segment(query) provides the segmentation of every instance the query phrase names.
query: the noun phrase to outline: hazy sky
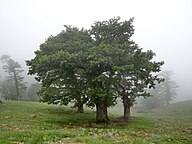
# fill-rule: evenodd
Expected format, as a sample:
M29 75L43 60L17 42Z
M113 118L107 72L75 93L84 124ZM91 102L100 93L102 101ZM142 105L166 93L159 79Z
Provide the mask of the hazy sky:
M192 68L192 0L0 0L0 55L7 54L24 65L24 60L33 58L35 50L39 49L39 45L44 42L48 36L58 34L63 29L63 25L71 25L79 27L89 28L94 21L105 20L118 16L127 21L130 17L134 17L135 35L134 33L133 40L141 46L145 50L150 49L154 51L157 55L156 59L165 61L164 69L173 70L176 81L180 86L179 97L183 97L192 98L192 78L191 74Z

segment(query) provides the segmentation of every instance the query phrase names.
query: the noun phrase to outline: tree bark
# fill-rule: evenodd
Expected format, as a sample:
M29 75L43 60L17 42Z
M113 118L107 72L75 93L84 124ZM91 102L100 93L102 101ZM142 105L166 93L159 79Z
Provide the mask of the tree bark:
M130 100L128 97L128 96L123 96L123 100L124 112L124 120L125 122L129 122L130 118L130 107L131 109Z
M78 107L77 112L80 113L84 113L84 109L83 104L84 103L78 105Z
M16 90L16 99L18 102L19 98L19 90L17 76L15 70L13 71L15 84Z
M107 106L103 103L99 103L97 104L96 105L96 111L97 109L96 116L96 122L99 123L108 123L109 122L109 118L107 114Z
M169 96L167 94L165 97L166 101L165 99L166 102L166 105L169 105Z

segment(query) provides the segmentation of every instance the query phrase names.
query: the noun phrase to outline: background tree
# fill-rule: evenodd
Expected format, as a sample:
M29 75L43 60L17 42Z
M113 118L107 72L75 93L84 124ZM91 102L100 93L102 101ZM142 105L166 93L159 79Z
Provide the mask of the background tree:
M151 89L147 91L149 92L151 96L149 97L148 97L141 99L141 103L142 107L144 107L146 109L153 109L160 106L164 105L164 99L162 97L161 92L162 90L160 85L162 84L157 84L155 87L155 89Z
M27 91L27 96L30 101L39 101L39 97L37 93L40 89L40 84L38 83L34 83L30 85Z
M1 96L1 97L5 99L6 100L16 100L15 93L16 93L15 86L13 82L14 81L10 81L4 80L1 84L1 90L0 88Z
M0 98L2 97L1 91L2 89L1 84L1 80L0 83ZM0 103L2 103L1 98L0 101ZM0 77L1 79L1 75Z
M23 71L21 68L21 65L17 62L16 62L7 55L2 55L0 59L4 65L3 64L3 69L10 75L6 77L7 82L8 80L9 85L13 83L14 83L15 96L14 97L15 100L19 100L21 96L22 93L26 91L27 87L26 85L27 83L23 81L24 79L21 74ZM13 86L8 87L10 88ZM2 90L5 91L7 90Z
M166 105L169 105L170 101L172 101L175 97L177 94L177 88L179 87L177 83L174 81L173 81L171 77L172 77L173 73L172 71L167 70L162 72L161 71L160 76L164 78L166 80L162 83L161 83L159 87L160 87L161 91L160 95L161 95L164 101L165 106Z
M156 85L155 89L153 89L149 90L149 93L154 96L146 99L143 99L142 101L142 105L147 108L154 108L159 106L168 105L169 105L170 101L174 99L177 94L177 90L178 86L176 82L172 80L171 75L172 77L173 73L172 71L165 70L167 71L164 71L159 74L164 80L162 83Z

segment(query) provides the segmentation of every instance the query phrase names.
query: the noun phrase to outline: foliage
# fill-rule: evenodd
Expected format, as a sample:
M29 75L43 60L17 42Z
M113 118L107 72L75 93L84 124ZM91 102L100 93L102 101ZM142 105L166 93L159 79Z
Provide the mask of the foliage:
M21 65L17 62L16 62L7 55L2 55L0 59L4 65L3 64L3 69L10 75L6 77L6 81L3 82L2 88L1 90L3 93L4 98L7 99L17 100L21 99L22 94L26 91L27 87L26 85L27 83L23 81L24 79L21 74L24 71L21 69Z
M155 86L155 82L161 83L163 80L156 75L153 74L160 71L160 69L164 62L156 62L152 60L155 55L151 50L146 51L148 52L143 52L142 48L141 48L130 39L134 32L133 24L133 18L127 21L120 22L120 17L118 17L108 20L110 21L103 21L95 22L92 26L91 33L95 44L98 48L101 47L96 53L94 57L103 56L103 57L94 60L95 64L98 61L99 68L93 70L96 71L94 75L97 76L98 71L101 71L100 76L104 73L106 78L101 77L100 81L108 81L108 85L109 91L113 90L112 91L112 95L119 96L122 98L125 110L127 106L129 109L134 103L136 101L136 97L145 96L149 96L146 90ZM127 112L124 113L124 118L128 119L129 116L125 116ZM104 66L104 70L102 72L101 70ZM102 86L106 89L107 90L106 86Z
M86 30L83 29L79 30L77 28L69 26L65 26L65 29L61 33L54 37L53 36L49 37L45 43L40 46L40 50L36 51L36 57L30 61L27 61L27 63L30 67L29 74L37 74L36 79L42 82L42 86L39 94L42 98L40 99L44 102L53 103L57 104L58 103L66 105L72 101L77 101L83 97L84 97L84 79L78 75L82 73L82 70L85 66L82 57L87 58L83 54L85 48L89 46L90 40L89 36Z
M96 22L92 25L90 30L80 29L66 25L64 30L56 36L52 36L47 39L45 43L40 45L40 50L35 52L36 57L26 62L29 67L29 74L35 75L37 80L42 83L42 87L39 93L43 102L67 105L70 102L75 102L75 106L79 106L85 104L91 107L96 106L97 112L97 121L108 121L107 111L107 107L113 106L116 104L116 100L119 96L129 98L128 101L124 102L126 107L129 102L131 107L137 96L147 96L146 88L154 87L156 81L161 82L161 80L158 76L153 74L154 73L159 72L163 62L156 62L152 60L155 55L151 50L145 52L134 42L130 39L134 32L133 24L133 18L127 21L120 21L120 17L114 18L107 21L100 21Z

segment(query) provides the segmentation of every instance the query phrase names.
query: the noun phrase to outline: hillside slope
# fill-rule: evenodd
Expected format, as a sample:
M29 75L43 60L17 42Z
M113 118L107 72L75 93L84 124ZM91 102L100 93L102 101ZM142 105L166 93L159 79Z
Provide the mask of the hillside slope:
M22 144L40 144L44 143L49 144L116 144L126 144L130 143L135 144L162 144L191 144L192 138L192 120L191 109L192 111L191 101L177 103L166 107L159 108L147 113L140 113L140 116L134 116L128 125L120 125L113 123L106 125L95 124L95 112L88 111L84 114L80 114L66 106L56 106L39 103L10 101L4 101L0 106L0 144L7 144L13 143Z
M157 108L152 110L151 112L154 113L159 114L161 116L167 116L172 117L183 118L190 117L188 118L192 117L192 100L186 100L188 101L184 101L171 104L167 106Z

